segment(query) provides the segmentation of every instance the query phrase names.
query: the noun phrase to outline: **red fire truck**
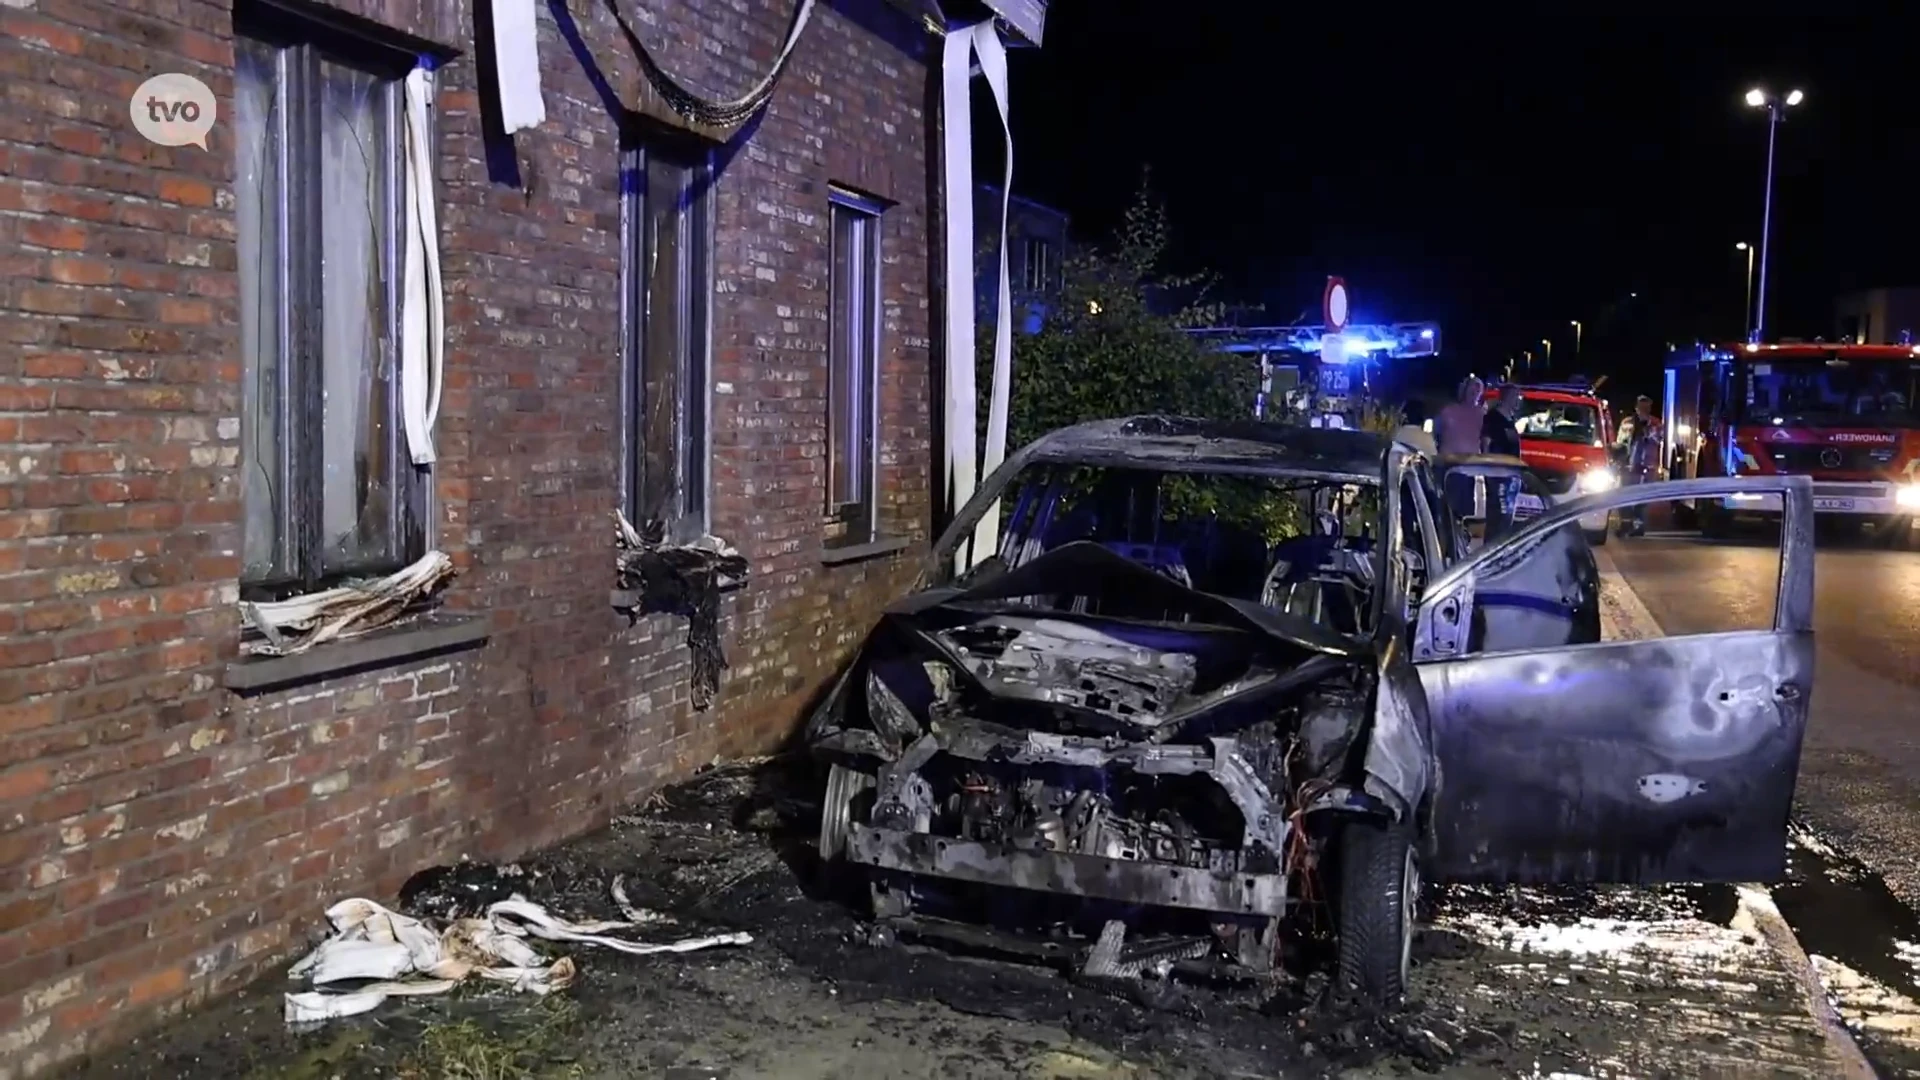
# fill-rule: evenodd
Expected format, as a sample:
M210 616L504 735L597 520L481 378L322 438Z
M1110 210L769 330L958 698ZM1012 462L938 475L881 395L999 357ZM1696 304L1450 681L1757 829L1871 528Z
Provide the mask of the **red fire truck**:
M1906 540L1920 503L1920 346L1829 344L1809 343L1698 345L1670 351L1665 368L1666 457L1671 478L1804 473L1815 481L1815 509L1822 515L1868 523L1890 539ZM1737 514L1766 513L1769 507L1727 500L1698 503L1690 508L1695 524L1708 535L1721 534Z
M1521 456L1557 503L1612 489L1620 480L1609 459L1614 427L1607 403L1596 395L1593 384L1580 379L1573 382L1520 384L1522 406L1515 423L1521 437ZM1603 513L1582 518L1582 525L1591 543L1606 543L1609 516ZM1522 494L1514 516L1523 519L1535 516L1546 509L1537 495Z

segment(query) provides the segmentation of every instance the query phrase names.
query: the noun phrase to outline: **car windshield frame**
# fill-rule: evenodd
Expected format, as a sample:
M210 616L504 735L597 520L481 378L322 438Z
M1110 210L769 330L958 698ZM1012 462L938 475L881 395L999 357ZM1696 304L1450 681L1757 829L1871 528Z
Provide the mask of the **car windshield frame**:
M990 485L994 501L1001 503L1001 528L1019 494L1018 483L1047 471L1082 468L1263 481L1279 485L1353 486L1378 491L1397 490L1406 470L1399 458L1390 456L1383 472L1392 479L1393 487L1384 482L1386 477L1364 476L1349 471L1271 462L1255 467L1217 462L1195 463L1155 456L1123 457L1106 454L1087 455L1049 454L1021 462L1019 468L997 470L974 496L975 501L987 496ZM1405 545L1400 499L1379 498L1380 513L1373 525L1375 537L1372 565L1375 584L1369 600L1371 631L1358 637L1342 633L1338 636L1349 641L1376 642L1386 629L1382 614L1400 601L1404 583L1393 571L1388 548ZM932 550L926 581L935 587L963 589L974 583L973 576L988 559L1000 556L998 550L983 555L968 571L957 570L956 558L974 532L955 533L952 525ZM1003 546L1007 540L1003 531L998 540Z
M1603 418L1598 401L1574 401L1521 394L1522 416L1515 421L1522 439L1567 445L1596 446L1604 444ZM1550 413L1557 410L1562 412L1577 410L1584 412L1590 421L1583 437L1576 438L1552 431L1530 430L1524 425L1533 415Z
M1804 425L1914 429L1920 425L1920 359L1869 359L1830 357L1771 357L1739 363L1734 376L1736 413L1740 422L1775 426ZM1864 391L1892 391L1903 404L1889 409L1885 397L1870 405ZM1889 373L1883 385L1874 382L1876 372Z

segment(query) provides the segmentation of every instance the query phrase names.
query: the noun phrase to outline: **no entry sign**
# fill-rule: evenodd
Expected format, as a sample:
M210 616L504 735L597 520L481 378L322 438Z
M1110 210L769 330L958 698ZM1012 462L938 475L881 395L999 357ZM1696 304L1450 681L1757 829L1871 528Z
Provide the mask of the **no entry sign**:
M1335 276L1329 276L1323 296L1323 324L1328 333L1339 333L1347 326L1349 306L1346 287L1342 278Z

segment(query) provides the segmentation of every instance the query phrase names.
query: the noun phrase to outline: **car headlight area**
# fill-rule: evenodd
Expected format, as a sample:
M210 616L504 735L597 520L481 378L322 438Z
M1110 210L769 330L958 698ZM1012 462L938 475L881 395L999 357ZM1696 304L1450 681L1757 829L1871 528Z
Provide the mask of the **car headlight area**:
M1581 474L1577 482L1577 491L1582 494L1596 494L1609 491L1619 486L1619 478L1611 468L1600 467L1589 470Z
M1904 510L1920 511L1920 483L1907 483L1896 488L1895 497L1896 506Z

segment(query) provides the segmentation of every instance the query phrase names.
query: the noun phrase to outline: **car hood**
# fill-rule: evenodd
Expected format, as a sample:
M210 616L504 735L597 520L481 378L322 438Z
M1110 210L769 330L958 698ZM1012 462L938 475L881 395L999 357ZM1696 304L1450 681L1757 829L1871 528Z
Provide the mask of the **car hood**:
M1077 541L1059 547L1016 568L963 585L935 587L910 596L887 609L888 615L911 617L944 608L979 616L1006 608L1005 601L1036 595L1124 596L1188 614L1191 623L1158 624L1176 628L1198 623L1245 631L1309 652L1341 657L1371 656L1374 650L1370 642L1352 639L1305 619L1267 608L1260 603L1198 591L1091 541ZM1033 609L1022 607L1017 610L1031 614Z

